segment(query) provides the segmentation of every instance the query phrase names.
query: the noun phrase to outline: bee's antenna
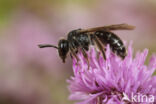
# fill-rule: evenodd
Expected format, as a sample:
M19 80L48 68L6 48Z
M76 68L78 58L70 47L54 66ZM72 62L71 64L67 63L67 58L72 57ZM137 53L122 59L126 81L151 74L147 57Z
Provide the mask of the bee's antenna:
M58 47L50 44L39 44L38 47L41 48L52 47L58 49Z

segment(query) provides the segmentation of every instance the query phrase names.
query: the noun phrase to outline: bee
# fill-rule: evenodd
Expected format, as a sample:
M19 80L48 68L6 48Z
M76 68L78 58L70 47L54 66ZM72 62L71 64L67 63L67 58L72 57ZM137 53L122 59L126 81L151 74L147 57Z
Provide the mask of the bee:
M79 29L73 30L67 34L67 39L60 39L58 43L58 46L53 45L49 44L43 44L37 45L40 47L38 48L52 47L57 49L60 57L64 64L68 53L70 52L71 56L77 59L78 62L79 60L77 56L77 53L81 50L82 53L86 60L87 59L88 61L88 57L86 52L89 50L89 46L92 45L96 45L99 51L101 51L104 58L105 59L106 59L105 52L105 47L108 43L110 47L113 53L114 53L123 59L124 59L127 54L127 52L122 40L114 33L111 31L116 30L131 30L135 27L127 24L115 24L117 25L112 25L100 27L91 28L87 29Z

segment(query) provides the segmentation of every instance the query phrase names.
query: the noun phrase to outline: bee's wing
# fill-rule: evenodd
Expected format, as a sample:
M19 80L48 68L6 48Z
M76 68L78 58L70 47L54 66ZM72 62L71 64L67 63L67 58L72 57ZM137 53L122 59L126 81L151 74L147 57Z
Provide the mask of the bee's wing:
M114 24L116 25L112 25L100 27L91 28L87 29L83 29L79 31L80 33L89 32L101 31L105 31L118 30L132 30L136 27L131 25L125 24Z

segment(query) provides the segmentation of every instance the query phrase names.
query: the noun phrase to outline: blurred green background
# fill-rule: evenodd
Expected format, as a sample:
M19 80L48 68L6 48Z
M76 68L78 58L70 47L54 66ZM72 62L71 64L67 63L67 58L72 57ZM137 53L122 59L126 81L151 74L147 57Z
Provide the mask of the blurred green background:
M149 49L149 53L147 61L149 60L149 56L156 51L156 7L156 0L0 0L0 104L72 104L73 102L69 101L68 98L69 92L68 92L66 80L72 75L72 62L69 57L64 65L61 61L56 50L52 48L44 49L39 49L36 45L44 43L49 43L57 45L58 40L62 37L66 37L67 33L73 29L84 28L114 24L127 23L136 26L136 29L133 31L116 31L115 33L128 43L131 40L133 40L134 51L138 50L142 51L145 47Z

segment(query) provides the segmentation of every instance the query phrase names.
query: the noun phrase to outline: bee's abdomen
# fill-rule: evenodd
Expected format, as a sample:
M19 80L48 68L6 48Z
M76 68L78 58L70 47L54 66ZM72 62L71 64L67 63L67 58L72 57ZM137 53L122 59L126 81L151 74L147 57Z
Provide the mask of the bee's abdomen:
M118 55L123 58L126 56L126 50L124 45L122 41L118 36L111 32L102 31L99 31L95 32L95 34L104 45L105 45L109 44L112 51Z

